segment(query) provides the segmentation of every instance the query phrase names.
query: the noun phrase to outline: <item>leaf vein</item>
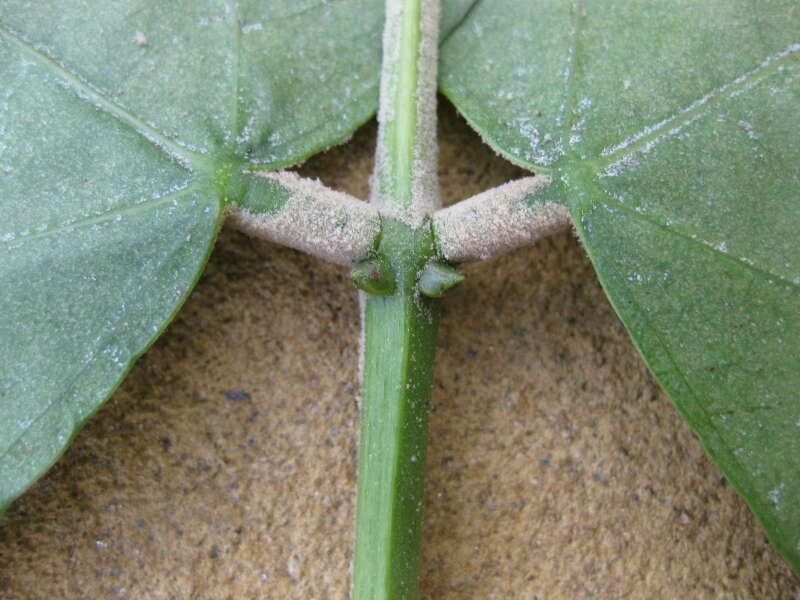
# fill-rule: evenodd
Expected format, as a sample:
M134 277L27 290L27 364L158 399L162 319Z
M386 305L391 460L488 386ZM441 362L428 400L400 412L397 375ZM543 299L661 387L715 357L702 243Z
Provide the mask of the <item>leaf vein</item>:
M27 428L23 431L4 449L0 451L0 461L5 460L15 447L20 444L32 427L48 414L53 407L60 403L71 394L82 377L96 360L96 356L89 360L67 381L62 393L56 394L47 404L33 419ZM108 332L96 346L101 349L105 348L111 341L118 337L117 328L125 313L118 313L107 327ZM89 416L84 414L77 418L74 410L68 412L72 422L71 428L73 436L76 432L76 423L82 422ZM165 256L174 256L178 248L183 242L183 236L177 236ZM137 354L132 355L123 372L127 373L144 351L144 349ZM103 399L108 399L122 380L122 377L116 377L116 384L104 394ZM162 196L155 200L161 201L147 206L153 208L170 200L169 196ZM137 275L136 271L131 271L125 283L130 284ZM188 186L175 193L187 192L194 186ZM180 303L185 300L188 295L185 291ZM97 404L89 413L97 411ZM136 208L144 207L140 203ZM58 452L59 456L63 449ZM66 443L63 448L67 447Z
M451 36L454 33L465 23L476 9L484 0L473 0L472 2L466 10L451 28L451 29L444 34L439 41L439 47L443 46Z
M681 133L684 128L707 114L709 108L750 89L756 86L768 76L779 70L782 65L795 58L800 52L800 42L790 45L784 50L761 61L755 69L743 74L716 90L706 94L686 107L680 109L673 115L653 125L648 126L617 144L606 148L600 152L601 159L597 164L599 173L618 164L633 154L647 152L658 143L665 139Z
M648 223L663 230L668 233L681 238L705 250L719 255L763 276L774 278L782 283L792 287L796 289L800 289L800 284L782 275L774 273L766 269L755 264L752 264L741 257L725 252L702 240L694 237L684 232L672 228L656 220L649 218L614 199L609 195L607 199L607 203L612 205L640 220Z
M240 4L238 1L234 3L235 8L233 68L233 105L231 119L230 143L233 148L240 138L243 128L240 122L240 109L241 101L240 94L241 90L240 75L241 67L242 23L240 11Z
M627 297L633 308L638 312L641 319L652 332L658 345L662 348L667 360L672 366L676 374L683 382L688 392L694 399L694 405L702 412L709 427L716 435L718 442L727 452L732 462L737 466L740 473L746 473L745 468L723 436L721 431L713 421L709 412L701 401L702 396L694 389L688 377L680 367L669 346L665 343L661 331L654 326L649 319L645 310L630 293ZM747 498L753 498L753 490L751 484L738 478L734 479L727 475ZM703 445L710 454L716 454L715 449L709 449L704 439ZM683 415L686 420L691 423L687 415ZM692 423L692 428L697 430L696 424ZM679 407L680 412L684 413L683 409ZM644 357L644 353L640 350L640 354ZM669 396L673 396L671 390Z
M191 150L160 132L156 127L139 117L85 80L49 54L37 48L33 44L14 32L0 21L0 36L25 55L58 77L75 92L77 97L86 102L90 103L102 112L125 124L183 165L195 169L208 163L208 159L199 152Z
M117 207L108 211L99 214L60 224L44 230L17 234L8 234L12 239L0 239L0 247L7 248L38 239L55 235L81 227L99 224L109 221L115 218L147 211L176 200L196 190L197 186L194 181L178 190L159 196L154 196L146 200L130 206Z
M567 62L564 71L564 101L560 108L560 113L556 119L556 124L562 127L562 137L568 137L568 132L574 123L574 113L577 106L577 76L579 43L582 33L584 18L584 8L582 0L572 0L571 13L570 45L568 49Z

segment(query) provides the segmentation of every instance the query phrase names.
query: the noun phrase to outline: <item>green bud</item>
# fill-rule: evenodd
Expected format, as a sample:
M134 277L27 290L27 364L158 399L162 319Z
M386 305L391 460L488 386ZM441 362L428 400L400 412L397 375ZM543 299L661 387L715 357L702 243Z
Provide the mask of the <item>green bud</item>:
M463 274L453 267L440 262L431 261L425 265L420 274L418 284L418 288L423 295L436 298L443 296L449 290L465 279Z
M392 294L395 290L395 283L394 274L384 258L372 258L359 263L351 270L351 276L355 286L360 289L370 294L379 295L385 295Z

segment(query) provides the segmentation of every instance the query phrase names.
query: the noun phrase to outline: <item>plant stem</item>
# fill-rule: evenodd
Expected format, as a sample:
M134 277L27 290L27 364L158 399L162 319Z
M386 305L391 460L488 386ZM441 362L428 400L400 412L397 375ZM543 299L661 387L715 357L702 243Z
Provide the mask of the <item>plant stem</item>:
M432 382L438 310L438 301L409 292L416 286L416 272L433 252L433 241L429 231L413 231L400 222L388 222L385 226L381 247L386 254L396 256L391 265L401 276L398 285L403 288L391 295L369 295L365 312L364 381L358 479L358 499L352 600L410 600L416 598L420 550L420 535L426 455L428 415Z
M439 207L435 132L436 126L436 73L439 0L387 0L384 39L384 53L381 81L378 142L376 154L376 171L373 184L371 201L381 213L404 222L415 229L421 228L429 215Z
M367 295L364 318L363 394L352 600L414 600L417 596L428 418L432 383L439 301L419 294L418 275L436 253L429 214L438 206L435 153L435 113L436 37L438 33L438 0L388 0L379 117L380 125L372 200L383 216L378 252L392 270L396 281L395 292L387 295Z

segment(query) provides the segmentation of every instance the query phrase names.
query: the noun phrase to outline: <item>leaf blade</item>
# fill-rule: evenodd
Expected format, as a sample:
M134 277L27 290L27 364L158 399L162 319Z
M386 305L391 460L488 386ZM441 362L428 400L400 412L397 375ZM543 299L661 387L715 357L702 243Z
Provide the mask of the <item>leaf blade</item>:
M5 346L2 371L4 401L0 407L0 420L5 425L0 433L0 504L5 506L58 457L78 428L104 400L185 300L207 257L222 214L220 203L202 190L186 188L183 194L163 197L130 210L17 242L6 252L0 273L5 283L0 298L4 310L0 322L0 334ZM42 364L48 367L43 377Z
M171 319L199 277L223 217L225 204L245 197L254 179L243 174L245 167L271 168L293 164L345 137L376 111L382 8L353 1L335 3L183 1L170 3L94 2L89 20L83 1L31 2L11 0L0 5L0 77L6 86L0 96L0 274L4 283L0 296L0 507L5 507L58 457L85 420L96 410Z
M797 569L797 541L793 532L800 530L800 522L792 509L799 496L794 476L800 469L799 409L792 399L799 383L793 352L800 326L797 316L800 302L795 285L771 279L762 272L732 258L720 269L719 252L631 213L624 215L605 204L585 215L579 228L605 289L659 382L669 393L678 408L699 435L706 450L744 496L783 555ZM681 271L680 281L674 280L675 262L664 257L666 249L694 266ZM602 220L633 219L637 224L626 227L602 227ZM709 295L709 281L718 291ZM754 295L760 299L756 306L751 300ZM628 251L618 252L623 244Z
M791 358L800 353L797 287L800 282L800 253L795 242L800 220L800 127L793 116L800 106L800 17L788 2L714 2L689 7L669 2L585 4L576 1L571 7L532 7L510 1L482 5L464 24L473 30L483 22L489 41L470 42L465 30L446 43L441 82L445 92L498 150L534 170L543 164L556 183L566 185L575 224L607 293L645 359L722 470L745 497L781 554L800 573L800 523L789 508L800 501L799 403L794 392L800 383ZM478 63L496 59L498 72L488 84L464 74L465 68L453 59L469 50ZM527 27L517 10L544 11L541 20L558 31L541 31L540 22ZM539 78L513 77L528 61ZM488 104L501 105L498 117L489 118ZM517 88L498 88L500 81L510 80ZM505 47L499 56L481 48ZM490 31L492 21L503 25Z

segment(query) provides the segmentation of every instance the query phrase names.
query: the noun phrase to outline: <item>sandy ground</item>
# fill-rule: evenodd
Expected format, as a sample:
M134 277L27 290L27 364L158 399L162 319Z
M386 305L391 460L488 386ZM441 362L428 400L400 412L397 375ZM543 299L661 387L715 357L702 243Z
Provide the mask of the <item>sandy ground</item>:
M0 600L101 599L343 599L347 597L355 486L358 309L346 270L225 229L202 280L178 317L54 468L0 520ZM770 547L754 517L710 461L645 368L606 299L578 242L567 233L498 259L466 268L467 280L444 301L431 423L422 596L430 600L727 599L779 600L800 598L800 582ZM446 106L441 111L441 183L445 201L452 202L524 174L493 155ZM349 142L304 165L302 172L365 199L376 128L370 123Z

